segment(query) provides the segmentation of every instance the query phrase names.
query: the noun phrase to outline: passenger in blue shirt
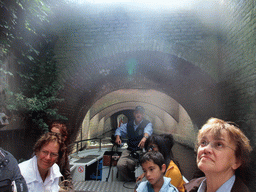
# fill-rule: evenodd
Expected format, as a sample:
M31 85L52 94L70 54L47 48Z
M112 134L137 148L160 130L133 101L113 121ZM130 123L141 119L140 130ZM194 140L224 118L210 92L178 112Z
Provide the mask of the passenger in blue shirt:
M141 182L138 187L138 188L133 191L137 192L178 192L177 188L173 186L170 182L171 178L164 177L164 176L166 169L165 161L163 156L160 152L150 151L152 152L147 152L140 160L142 168L146 177L147 181Z
M134 115L134 120L130 121L127 123L122 125L118 128L117 129L115 133L116 138L115 143L119 145L122 143L121 137L122 138L128 138L127 142L128 146L127 150L123 151L122 155L117 163L117 167L120 174L126 181L135 181L135 174L134 172L137 160L135 157L137 153L135 152L144 148L145 141L146 141L148 137L152 134L153 130L152 125L148 120L144 119L145 111L145 110L142 106L138 106L135 108Z

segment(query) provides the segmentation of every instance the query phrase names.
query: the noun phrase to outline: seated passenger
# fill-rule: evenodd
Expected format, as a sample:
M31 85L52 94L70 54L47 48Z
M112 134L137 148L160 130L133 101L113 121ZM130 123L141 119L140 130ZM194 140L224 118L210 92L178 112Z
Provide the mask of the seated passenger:
M0 191L3 192L8 191L12 191L12 184L13 180L15 182L16 190L18 192L26 192L28 191L26 183L22 175L21 175L19 167L17 161L13 156L13 155L6 151L1 148L0 149Z
M58 165L56 163L58 160L58 158L61 158L65 147L63 147L63 142L61 138L60 134L54 133L46 133L37 141L33 149L35 154L32 158L26 161L19 164L20 169L22 174L26 181L28 188L29 192L43 192L48 191L57 192L59 189L59 182L61 175Z
M248 138L243 134L241 130L231 123L215 118L210 118L207 122L199 131L197 139L198 143L197 148L197 165L200 170L204 172L205 177L203 177L191 180L189 183L185 184L185 187L188 192L203 192L207 191L216 192L226 192L230 191L233 192L238 191L245 192L249 192L248 188L238 176L239 171L246 167L247 163L248 163L249 155L252 149L249 142Z
M57 163L60 169L61 174L63 175L62 180L67 180L64 182L66 187L67 183L69 188L73 189L72 178L70 171L70 167L69 160L68 156L69 154L67 146L69 145L69 141L68 137L69 137L67 128L66 124L60 121L54 121L50 126L50 131L54 133L58 133L61 134L62 137L65 145L65 150L63 155L61 159L60 157L59 160L55 163Z
M163 155L159 152L152 151L145 154L144 154L140 161L143 170L147 181L141 182L138 187L138 188L133 191L138 192L153 192L151 191L158 192L178 192L178 191L170 182L171 178L164 177L164 174L166 170L166 167Z
M171 184L175 186L179 191L180 192L184 192L185 190L184 186L183 186L185 182L184 181L182 175L178 166L174 163L174 159L173 154L171 149L172 149L174 142L173 138L171 134L162 134L161 136L159 135L153 135L149 137L145 143L145 149L148 151L158 151L163 155L165 160L165 164L168 165L167 169L165 173L165 177L171 178ZM138 177L137 181L141 181L144 176L144 174L142 174L142 175Z
M127 181L135 181L135 170L136 164L138 160L138 153L141 153L145 143L147 139L152 133L153 132L152 123L144 118L145 114L145 109L141 106L137 106L134 111L133 116L134 116L134 120L129 120L129 122L120 126L121 127L117 128L115 134L116 138L115 143L120 146L122 142L121 138L125 138L123 137L129 138L127 142L128 146L127 150L123 151L122 154L117 163L118 172L123 179Z

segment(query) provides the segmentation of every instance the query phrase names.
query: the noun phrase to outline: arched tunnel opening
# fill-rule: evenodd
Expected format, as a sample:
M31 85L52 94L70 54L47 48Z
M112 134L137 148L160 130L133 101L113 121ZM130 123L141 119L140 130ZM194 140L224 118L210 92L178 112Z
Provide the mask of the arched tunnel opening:
M165 94L154 90L146 90L128 89L123 90L118 90L110 93L100 99L90 108L85 117L79 132L78 133L84 135L80 132L90 132L90 135L86 136L91 138L111 132L112 134L116 129L120 123L120 118L117 118L121 115L124 115L123 123L129 120L133 119L133 112L135 107L139 105L143 106L146 111L145 115L147 119L151 121L153 125L155 133L160 134L165 132L174 134L182 140L183 137L183 143L193 147L193 143L195 139L195 134L197 129L194 126L190 117L184 108L178 103L176 101ZM107 102L110 105L106 105Z
M84 76L83 65L77 67L76 72L72 75L71 79L66 81L65 88L60 95L64 96L66 103L65 108L62 107L58 109L68 117L73 128L71 131L74 136L81 125L84 117L88 110L97 102L96 108L91 111L93 117L97 112L103 110L100 114L112 112L124 109L121 104L128 101L132 103L124 105L130 109L134 108L136 101L140 101L149 105L153 105L157 108L162 108L168 113L172 114L176 121L179 117L174 112L170 113L170 110L175 111L178 105L165 105L167 100L163 95L168 95L175 100L183 106L190 115L192 121L195 127L199 128L208 118L215 115L218 107L218 100L216 92L217 85L213 79L198 67L184 60L171 55L165 54L158 52L141 52L135 53L117 54L108 58L104 58L99 61L95 60L91 73L86 69L88 76ZM128 62L133 62L133 74L131 74L126 64ZM134 98L132 92L127 95L125 90L134 89L134 95L138 96ZM113 92L117 93L114 100L107 95ZM156 91L159 93L154 96L150 90ZM101 73L104 68L107 74ZM109 110L105 110L106 106L110 106ZM163 100L156 103L162 97ZM105 97L109 99L100 100ZM151 114L154 111L150 110Z
M175 156L179 161L181 166L184 169L183 174L189 179L193 178L196 169L194 149L193 149L196 138L197 130L186 110L179 103L169 96L161 92L150 89L122 89L107 94L96 101L88 111L79 130L76 139L77 141L81 140L85 140L93 138L107 138L111 139L111 137L115 132L116 128L120 125L120 116L124 117L126 118L122 118L122 123L126 123L128 120L133 119L133 114L135 107L139 105L145 107L145 115L146 119L150 120L153 125L154 134L160 134L164 133L173 135L176 142L176 144L173 149ZM94 141L92 143L88 142L80 143L79 147L82 149L89 148L96 145ZM185 162L184 159L190 159L189 163ZM98 142L96 146L100 146Z

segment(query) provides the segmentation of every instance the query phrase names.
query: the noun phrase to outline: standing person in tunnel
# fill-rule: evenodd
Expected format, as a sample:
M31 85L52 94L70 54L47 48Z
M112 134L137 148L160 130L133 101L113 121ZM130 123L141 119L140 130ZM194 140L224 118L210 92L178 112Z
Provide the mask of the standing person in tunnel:
M240 176L244 175L243 171L246 170L247 166L249 162L249 156L252 149L249 140L239 128L232 123L224 121L220 119L214 118L210 118L207 122L199 131L197 138L197 165L200 170L205 174L205 177L197 178L192 180L188 183L185 186L187 192L248 192L250 191L246 185L245 185Z
M147 139L153 132L152 123L144 118L145 113L145 109L141 106L137 106L133 114L134 116L134 120L132 120L116 129L115 135L116 137L115 143L119 145L122 143L121 137L127 137L128 139L128 143L127 141L128 146L127 150L123 151L122 155L117 163L117 167L120 174L126 181L135 181L135 173L134 173L137 160L135 156L137 156L137 151L139 151L144 148L145 143Z

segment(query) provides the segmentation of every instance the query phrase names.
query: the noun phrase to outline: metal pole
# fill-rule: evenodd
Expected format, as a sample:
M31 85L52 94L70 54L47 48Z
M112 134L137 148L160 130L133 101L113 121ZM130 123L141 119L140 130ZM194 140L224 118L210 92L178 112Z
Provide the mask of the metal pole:
M82 130L83 126L81 126L81 142L83 138L82 134L84 132ZM82 141L81 144L81 150L83 146L82 145Z
M99 152L101 152L101 137L100 140Z
M97 164L96 175L96 182L98 179L98 174L99 164L99 160L97 160Z

